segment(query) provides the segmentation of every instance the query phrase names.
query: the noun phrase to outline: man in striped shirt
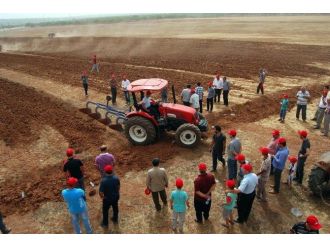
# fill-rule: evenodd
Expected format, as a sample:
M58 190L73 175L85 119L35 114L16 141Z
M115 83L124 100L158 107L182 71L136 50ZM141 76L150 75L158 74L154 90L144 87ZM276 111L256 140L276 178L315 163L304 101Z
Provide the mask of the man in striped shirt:
M307 217L306 222L300 222L296 224L290 229L290 233L295 234L319 234L319 230L320 228L321 230L322 226L318 221L318 219L313 215L311 215Z
M202 108L203 110L202 106L203 100L203 91L204 93L203 86L202 88L200 81L199 83L198 81L197 86L195 89L196 94L199 96L199 103L200 109L200 113L202 113Z

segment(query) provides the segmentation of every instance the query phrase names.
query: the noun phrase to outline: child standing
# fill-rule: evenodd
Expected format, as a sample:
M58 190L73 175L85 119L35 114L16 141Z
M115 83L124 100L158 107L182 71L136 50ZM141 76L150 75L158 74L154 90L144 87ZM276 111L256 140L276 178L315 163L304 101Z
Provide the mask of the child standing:
M188 199L188 196L186 192L182 190L183 185L183 181L181 178L177 178L179 179L176 179L176 190L172 191L170 198L170 206L173 211L172 223L172 227L173 231L176 231L178 225L179 231L181 233L183 233L183 227L185 219L185 214L188 206L188 208L190 207Z
M261 167L259 173L255 174L259 177L258 180L257 190L256 197L260 200L264 202L268 201L267 200L266 195L266 191L265 187L267 182L269 179L271 168L271 158L269 154L269 148L265 147L263 147L259 149L263 157L262 158L262 162Z
M294 176L296 170L297 164L297 158L293 156L289 156L288 159L290 163L288 169L288 177L286 182L283 183L288 184L289 188L291 187Z
M237 198L237 194L233 193L227 193L226 196L226 203L223 204L223 217L225 221L225 223L221 224L227 228L231 225L228 224L234 224L233 217L233 210L236 205ZM227 180L226 183L226 187L232 190L235 188L235 181L233 180Z
M282 123L284 123L285 118L289 103L288 96L287 94L283 94L283 97L280 104L281 104L280 113L280 117L279 121Z

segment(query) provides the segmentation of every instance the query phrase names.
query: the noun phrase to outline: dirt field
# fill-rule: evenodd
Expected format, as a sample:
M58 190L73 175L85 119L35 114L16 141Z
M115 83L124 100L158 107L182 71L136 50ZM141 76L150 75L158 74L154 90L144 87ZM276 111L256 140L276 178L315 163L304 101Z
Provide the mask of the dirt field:
M57 32L63 33L53 40L38 37L48 33L52 27L47 27L0 33L0 42L5 50L0 55L0 210L6 216L5 221L16 233L73 233L68 213L60 194L65 184L64 175L61 171L65 150L68 146L74 147L86 166L86 185L91 181L98 186L100 174L92 167L100 145L106 143L118 161L115 171L121 179L120 221L118 226L111 226L109 231L104 231L99 225L101 218L101 201L98 195L87 197L87 201L92 225L96 233L170 233L171 209L165 209L160 213L154 213L151 199L144 195L145 176L153 157L160 157L162 166L168 170L170 181L168 193L173 189L176 176L183 178L192 204L193 190L193 180L197 175L197 164L202 161L211 166L211 158L208 150L212 133L210 129L200 148L192 150L181 148L176 145L172 134L166 134L160 142L146 147L131 146L122 132L111 129L80 111L88 100L102 102L109 92L108 83L111 72L119 77L125 73L131 81L140 78L156 77L165 78L175 85L177 96L185 84L200 81L204 87L218 70L234 84L229 99L231 105L227 108L221 104L215 104L215 112L204 114L211 125L220 124L225 131L235 127L243 144L243 152L254 165L255 170L259 170L260 158L257 148L269 142L272 129L278 128L288 140L288 144L291 154L296 154L300 146L297 130L308 129L313 151L307 162L303 188L295 186L290 190L283 185L279 196L269 195L269 204L263 204L255 201L248 224L228 230L220 225L221 217L220 205L224 199L224 187L222 182L226 174L221 166L215 175L218 182L212 205L210 221L201 226L194 224L194 208L188 210L185 228L185 233L282 233L309 214L316 214L323 225L322 233L330 233L329 207L319 199L310 195L307 184L309 170L322 152L329 151L330 139L321 136L320 132L313 129L312 117L323 86L330 83L330 51L328 39L315 39L330 36L324 27L330 23L328 17L299 17L285 18L281 21L273 17L268 19L251 17L238 19L228 17L220 34L210 29L217 30L219 23L217 19L195 19L181 20L179 26L170 30L165 27L174 21L168 20L151 22L147 27L143 22L114 24L113 28L104 32L104 37L79 37L84 36L99 36L103 26L97 25L89 28L97 31L82 35L87 26L75 26L76 34L68 35L69 26L53 28ZM305 85L312 96L308 111L308 123L295 121L295 95L301 85ZM84 97L80 79L81 70L91 67L87 59L95 52L100 57L101 71L99 75L90 75L90 92L88 98ZM284 92L289 94L291 110L284 125L278 122L279 100ZM257 71L261 67L266 67L269 72L266 82L266 95L256 95ZM305 216L297 218L289 212L294 207L300 208ZM119 98L119 107L125 109L121 92ZM191 25L190 31L183 33L179 30ZM116 33L119 28L125 28L125 34ZM93 189L88 185L87 192ZM20 197L23 191L26 198Z

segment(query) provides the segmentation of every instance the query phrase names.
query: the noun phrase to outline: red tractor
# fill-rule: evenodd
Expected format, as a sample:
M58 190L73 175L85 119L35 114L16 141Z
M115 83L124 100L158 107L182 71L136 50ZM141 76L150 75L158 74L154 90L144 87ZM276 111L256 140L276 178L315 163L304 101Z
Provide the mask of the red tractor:
M166 131L175 131L175 139L178 144L185 147L194 147L201 141L201 132L207 131L207 120L193 108L176 103L174 88L172 85L172 90L174 103L166 103L151 101L151 106L154 110L153 113L146 111L137 103L135 93L138 92L159 92L168 86L168 81L157 78L153 78L149 79L142 79L132 82L128 87L128 91L132 93L136 110L125 115L127 119L124 124L124 129L126 137L135 145L147 145L154 142L161 132Z

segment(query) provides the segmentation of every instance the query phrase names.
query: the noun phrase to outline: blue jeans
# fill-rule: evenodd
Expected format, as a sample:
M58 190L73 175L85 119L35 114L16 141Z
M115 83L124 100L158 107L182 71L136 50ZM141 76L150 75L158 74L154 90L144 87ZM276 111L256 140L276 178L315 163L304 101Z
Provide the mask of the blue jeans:
M286 115L287 110L283 109L281 109L280 112L280 119L284 120Z
M228 159L227 164L228 162L228 179L230 180L232 179L236 179L237 175L237 161L232 159Z
M74 229L76 234L80 234L82 233L80 227L80 218L82 219L86 232L86 233L90 234L93 233L90 223L88 215L87 208L84 212L80 213L69 213L71 214L72 222Z
M124 91L124 96L127 104L131 103L130 102L129 92L128 91Z

